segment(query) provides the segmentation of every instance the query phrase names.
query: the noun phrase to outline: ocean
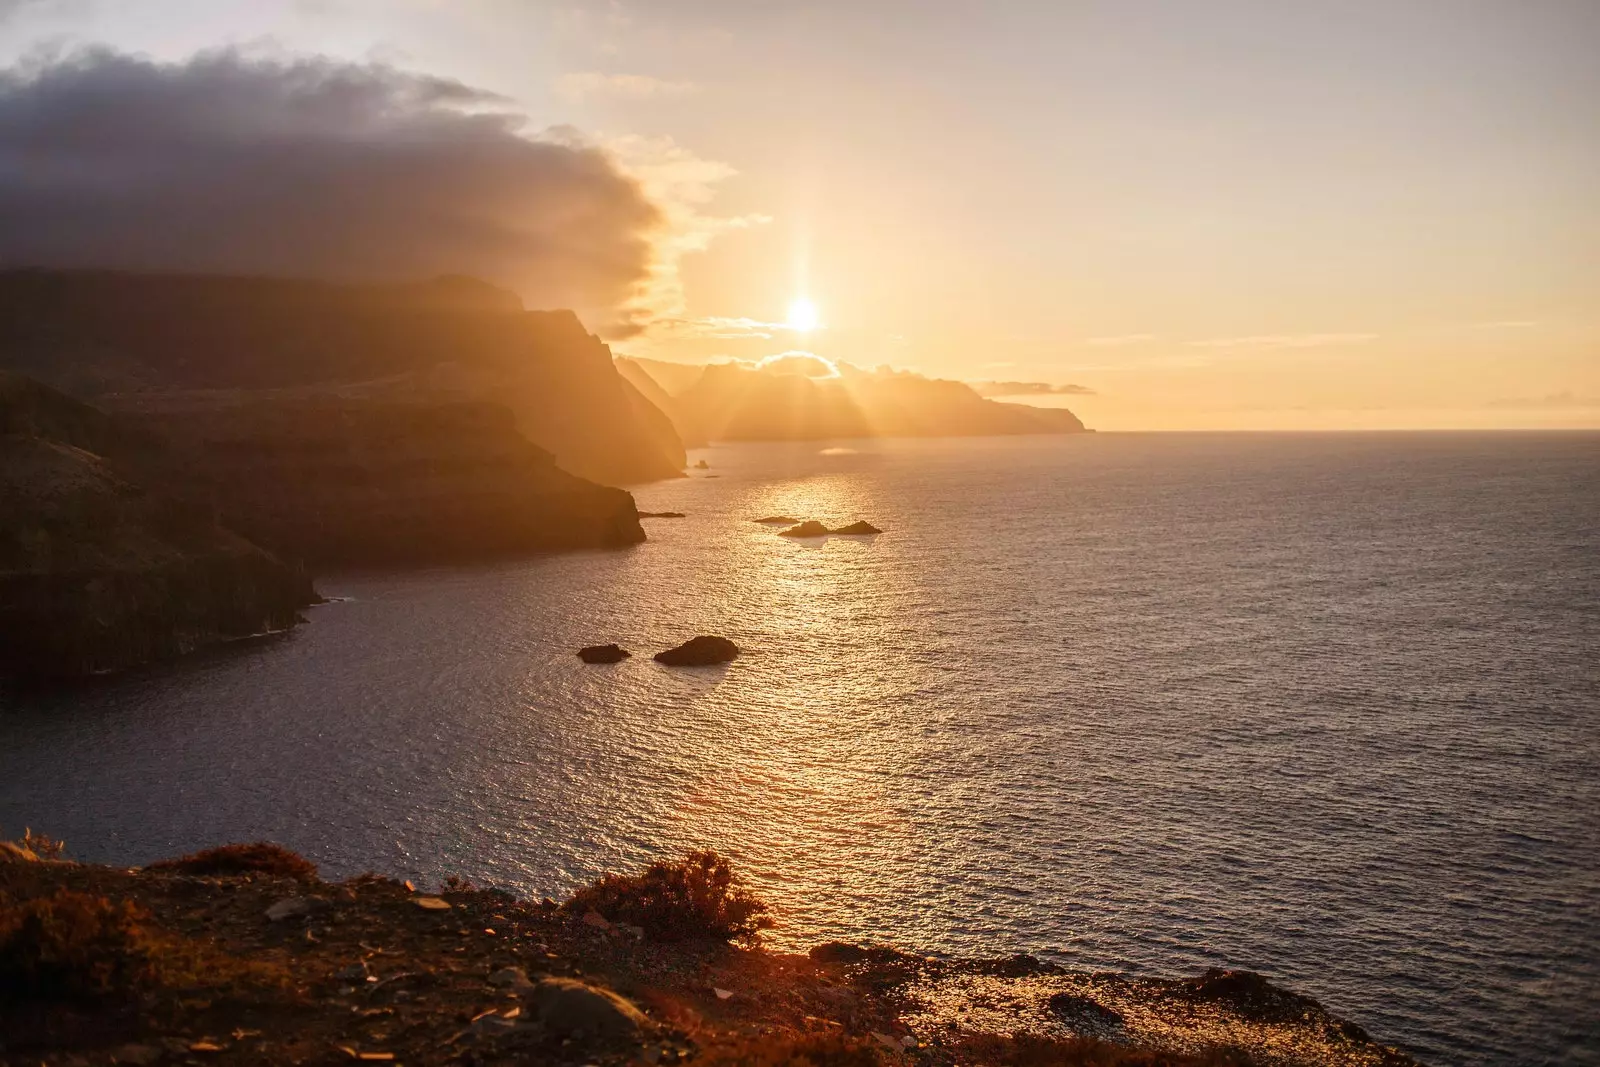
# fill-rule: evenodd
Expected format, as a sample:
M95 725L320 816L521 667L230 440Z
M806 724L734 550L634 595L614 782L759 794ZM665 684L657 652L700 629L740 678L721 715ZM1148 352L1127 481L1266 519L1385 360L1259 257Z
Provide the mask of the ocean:
M728 852L780 914L779 946L843 938L960 955L1036 954L1078 968L1180 976L1213 965L1259 970L1433 1064L1600 1064L1600 434L1178 434L741 444L696 451L711 469L634 490L642 510L687 512L685 519L645 519L651 540L632 549L420 571L326 575L309 627L50 696L11 694L0 711L0 830L46 830L82 860L135 864L227 841L278 840L340 877L371 869L432 884L450 873L527 895L560 895L593 876L701 845ZM700 632L732 637L746 653L722 669L670 670L649 656ZM880 537L792 541L751 520L774 514L882 526ZM578 646L617 641L636 655L613 667L580 664Z

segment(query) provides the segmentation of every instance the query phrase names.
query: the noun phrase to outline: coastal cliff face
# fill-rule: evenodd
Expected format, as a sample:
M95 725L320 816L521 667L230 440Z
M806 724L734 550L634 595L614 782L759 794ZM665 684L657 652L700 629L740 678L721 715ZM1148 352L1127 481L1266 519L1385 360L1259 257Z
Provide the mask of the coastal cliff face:
M144 488L125 476L130 463L144 462L148 440L96 411L30 382L0 373L0 674L62 678L111 671L184 653L209 644L295 625L298 609L315 598L307 575L216 523L207 511Z
M685 463L684 449L669 420L615 371L609 348L587 332L572 312L525 312L516 296L473 279L449 278L413 285L342 285L257 278L198 277L82 271L0 271L0 364L82 397L196 390L330 390L423 402L444 399L487 399L511 407L524 436L553 454L563 470L610 485L677 476Z
M284 556L314 564L389 564L466 559L564 549L624 546L645 540L631 494L584 480L557 467L550 454L524 438L510 409L477 402L430 404L325 397L266 400L148 408L135 419L170 440L183 458L186 496L215 508L223 522Z
M862 370L841 364L836 377L821 377L732 363L706 365L687 386L679 370L665 374L660 364L633 360L624 374L656 376L667 400L659 404L673 417L684 440L799 440L884 436L967 436L1083 433L1086 427L1069 410L997 402L981 397L964 383L926 378L912 374Z

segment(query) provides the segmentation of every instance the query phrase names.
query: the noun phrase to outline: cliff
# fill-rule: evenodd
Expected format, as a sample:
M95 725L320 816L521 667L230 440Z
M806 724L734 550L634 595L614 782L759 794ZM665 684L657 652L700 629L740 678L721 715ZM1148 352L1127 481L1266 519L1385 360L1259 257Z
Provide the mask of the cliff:
M677 422L682 438L715 440L814 439L886 436L964 436L1085 433L1082 422L1067 409L1003 403L982 398L966 384L889 371L864 371L842 363L831 376L795 372L784 364L792 363L810 371L821 361L798 358L767 366L732 363L706 365L692 384L675 393L665 389L671 402L664 406ZM648 365L636 364L639 373L649 373Z
M679 1063L781 1067L1290 1067L1415 1067L1415 1062L1303 997L1245 971L1215 971L1180 981L1075 972L1024 955L988 960L942 959L831 942L799 954L687 938L670 920L723 909L728 886L683 877L689 865L663 865L648 897L638 894L650 875L601 879L561 907L455 882L434 895L373 874L338 883L322 882L306 860L270 845L226 848L132 870L32 858L34 840L0 848L0 1061L31 1065L212 1063L603 1064ZM596 897L618 906L609 917L589 906Z
M0 372L0 674L45 677L77 676L129 667L230 639L293 626L300 608L315 598L307 575L218 524L206 510L144 488L129 479L126 470L149 460L154 443L142 433L36 384Z
M340 389L422 402L448 398L493 400L515 411L521 431L571 473L613 485L676 476L684 466L684 450L669 420L616 372L609 350L569 312L526 312L516 296L473 279L447 278L414 285L340 285L294 280L31 270L0 272L0 364L91 400L108 394L205 390Z
M282 555L316 565L374 565L471 559L554 550L622 546L645 540L631 494L584 480L557 467L551 454L526 440L509 408L480 402L425 403L316 395L267 398L248 393L244 398L145 396L130 419L170 440L181 459L185 496L215 509L223 522Z

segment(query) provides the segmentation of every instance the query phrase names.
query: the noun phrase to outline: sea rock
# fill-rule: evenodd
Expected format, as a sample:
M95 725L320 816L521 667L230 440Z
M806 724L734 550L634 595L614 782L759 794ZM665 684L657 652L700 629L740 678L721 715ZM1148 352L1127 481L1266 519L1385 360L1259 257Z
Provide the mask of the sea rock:
M587 646L579 650L577 654L586 664L603 664L619 662L630 657L631 653L615 644Z
M729 662L740 654L740 649L731 641L721 637L701 635L675 648L656 654L655 660L669 666L705 666Z
M799 524L802 520L787 516L770 516L754 520L753 521L761 524L791 526Z
M673 511L666 511L664 512L638 512L639 518L664 518L669 519L682 518L686 517L686 513Z
M0 863L9 862L38 862L39 857L30 848L7 841L0 841Z
M780 532L780 536L796 538L806 538L827 536L831 531L824 524L815 520L808 520L798 525Z
M882 533L882 530L865 521L859 521L850 525L834 529L830 532L836 535L854 536L863 535L873 535Z
M703 459L701 459L694 464L694 469L703 470L709 469L709 465L707 461Z
M635 1005L612 991L592 986L574 979L551 977L540 981L528 998L538 1020L551 1032L558 1035L583 1035L608 1043L632 1039L649 1025L649 1020Z

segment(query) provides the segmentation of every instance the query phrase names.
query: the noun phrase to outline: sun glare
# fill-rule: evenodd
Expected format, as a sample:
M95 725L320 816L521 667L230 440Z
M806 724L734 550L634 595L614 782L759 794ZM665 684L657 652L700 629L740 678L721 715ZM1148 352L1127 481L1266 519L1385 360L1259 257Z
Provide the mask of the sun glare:
M821 326L817 307L809 298L799 297L792 302L788 310L787 325L792 329L799 332L809 332Z

